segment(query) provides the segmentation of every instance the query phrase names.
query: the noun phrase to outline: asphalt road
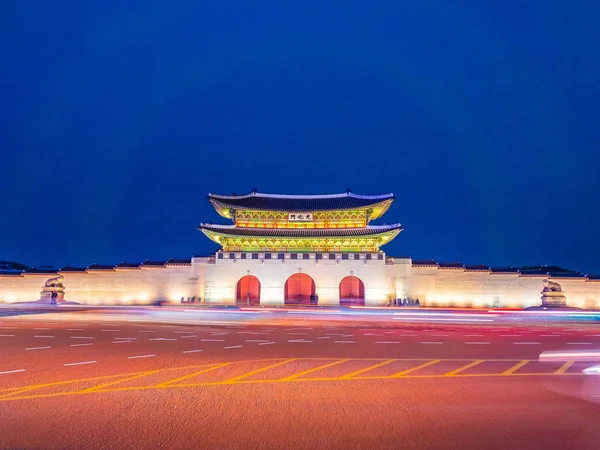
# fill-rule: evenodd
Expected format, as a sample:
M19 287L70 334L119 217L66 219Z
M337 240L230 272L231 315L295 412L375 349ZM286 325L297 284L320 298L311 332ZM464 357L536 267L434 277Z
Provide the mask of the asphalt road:
M600 329L597 325L499 324L362 323L358 320L344 323L300 321L296 323L242 322L235 325L179 325L133 320L115 315L100 316L84 312L0 317L0 448L215 448L344 448L597 448L600 444L600 376L586 375L581 371L595 363L578 361L576 354L600 349ZM567 351L562 361L541 362L537 359L543 351Z

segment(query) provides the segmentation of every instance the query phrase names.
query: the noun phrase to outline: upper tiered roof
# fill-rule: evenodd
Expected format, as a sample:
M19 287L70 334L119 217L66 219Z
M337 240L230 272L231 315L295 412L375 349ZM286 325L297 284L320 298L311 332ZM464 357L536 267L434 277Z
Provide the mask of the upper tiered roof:
M340 194L318 195L293 195L267 194L254 191L245 195L234 195L228 196L209 193L209 199L221 216L232 219L235 210L279 211L302 212L311 212L341 210L374 209L370 219L375 219L383 215L393 200L393 194L375 195L361 195L348 192Z

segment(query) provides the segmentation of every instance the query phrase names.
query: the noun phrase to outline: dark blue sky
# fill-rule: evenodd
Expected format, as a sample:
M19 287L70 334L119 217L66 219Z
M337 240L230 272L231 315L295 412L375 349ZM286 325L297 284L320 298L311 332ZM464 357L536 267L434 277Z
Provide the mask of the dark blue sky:
M277 193L394 192L397 198L382 222L401 222L406 229L386 248L387 254L495 265L558 264L587 272L600 272L600 123L600 3L539 0L502 2L422 0L364 2L140 1L104 0L100 2L8 0L0 4L0 123L1 181L0 258L36 265L82 265L209 254L217 247L195 228L201 222L223 222L206 199L206 193L245 193L252 189Z

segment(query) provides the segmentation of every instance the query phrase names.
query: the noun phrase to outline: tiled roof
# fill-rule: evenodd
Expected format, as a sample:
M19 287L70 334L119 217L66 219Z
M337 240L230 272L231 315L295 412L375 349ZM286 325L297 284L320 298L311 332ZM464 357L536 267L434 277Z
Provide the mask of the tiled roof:
M482 264L478 265L466 265L464 266L467 271L488 271L491 269L487 266Z
M412 265L417 266L437 266L437 262L434 260L413 260L412 263Z
M269 237L286 237L290 238L313 237L337 237L368 236L402 229L400 224L372 226L361 228L297 228L293 229L283 228L263 228L237 227L233 225L221 225L201 224L200 230L227 235L242 236Z
M95 263L95 264L92 265L88 267L88 270L114 270L115 266L109 265L100 265Z
M167 262L165 261L151 261L147 260L142 263L142 266L147 267L163 267L165 266Z
M191 265L191 259L176 259L172 258L167 261L167 265Z
M24 271L24 273L29 274L54 274L58 273L58 269L42 268L29 268Z
M217 202L235 209L271 210L278 211L306 212L330 210L364 208L380 203L384 201L393 199L393 194L377 195L360 195L349 192L341 194L323 195L286 195L268 194L253 192L246 195L236 195L228 196L213 194L209 194L208 197L211 202Z
M128 268L135 269L140 268L140 264L123 262L116 265L116 268Z
M442 268L463 268L463 265L459 262L454 262L452 263L438 263L439 267Z
M585 278L585 275L582 274L578 272L549 272L548 275L553 278Z
M72 267L67 265L66 267L60 269L61 272L86 272L87 269L85 268L78 268Z

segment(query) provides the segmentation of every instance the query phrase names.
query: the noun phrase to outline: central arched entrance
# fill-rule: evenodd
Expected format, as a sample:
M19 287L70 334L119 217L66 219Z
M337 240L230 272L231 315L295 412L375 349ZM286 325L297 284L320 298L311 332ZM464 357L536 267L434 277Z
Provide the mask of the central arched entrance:
M237 282L237 290L236 301L239 306L260 306L260 283L257 277L250 275L245 275Z
M315 304L317 303L315 282L311 277L303 273L296 273L288 278L285 284L285 305L304 305Z
M339 288L340 294L340 306L364 306L365 304L364 283L357 276L347 276L341 280Z

